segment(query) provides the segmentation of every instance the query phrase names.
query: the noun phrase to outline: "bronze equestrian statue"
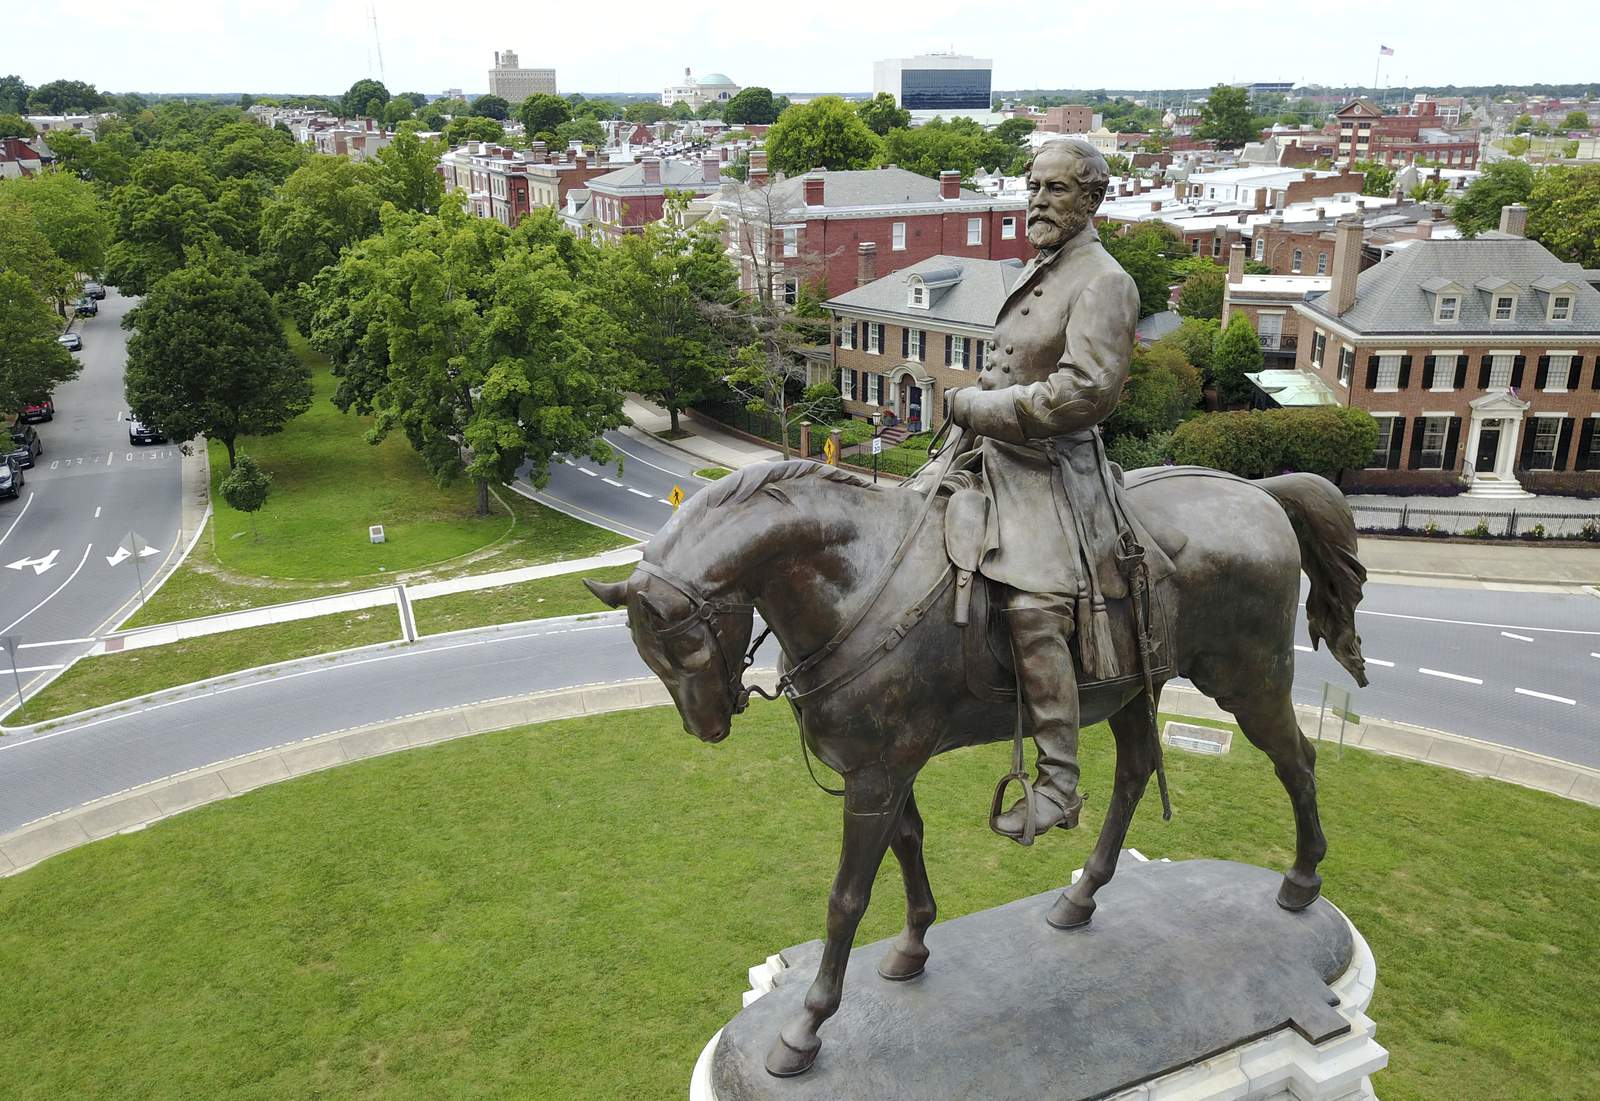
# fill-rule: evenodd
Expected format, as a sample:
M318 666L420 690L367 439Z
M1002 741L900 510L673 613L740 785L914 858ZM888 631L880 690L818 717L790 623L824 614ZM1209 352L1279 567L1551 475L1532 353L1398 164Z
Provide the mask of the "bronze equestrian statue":
M1038 824L1071 826L1078 810L1076 743L1079 726L1108 720L1116 742L1115 781L1100 834L1081 876L1046 916L1061 930L1089 923L1097 890L1111 879L1134 811L1161 758L1155 711L1164 682L1181 675L1235 716L1245 737L1269 756L1289 796L1296 822L1296 857L1280 883L1278 904L1299 911L1317 899L1326 844L1318 821L1313 748L1300 732L1290 697L1300 570L1309 575L1308 629L1361 685L1367 683L1354 616L1364 581L1351 512L1337 488L1314 474L1290 474L1253 483L1204 468L1160 468L1121 474L1104 462L1095 425L1110 410L1126 372L1134 307L1104 251L1072 222L1105 176L1097 152L1049 145L1030 169L1030 237L1047 250L1003 309L995 340L1005 348L978 389L958 391L950 409L960 435L908 486L877 486L850 472L804 460L748 467L695 495L663 529L626 582L587 584L611 608L625 607L638 652L667 687L690 734L719 743L750 696L742 676L769 631L782 647L779 687L798 717L803 748L843 776L843 848L830 898L824 953L802 1013L785 1024L766 1058L774 1076L802 1074L818 1056L818 1028L837 1010L852 942L885 850L894 851L906 883L906 925L878 967L883 978L906 981L923 972L935 904L922 859L922 826L912 786L932 755L965 746L1012 739L1024 800L1003 815L997 791L990 825L1030 842ZM1030 789L1020 765L1025 732L1039 743L1039 789ZM1064 325L1056 332L1026 322L1047 310ZM1130 330L1120 339L1095 317L1103 312ZM1041 560L1051 546L1066 559L1053 567ZM767 627L751 646L756 610Z

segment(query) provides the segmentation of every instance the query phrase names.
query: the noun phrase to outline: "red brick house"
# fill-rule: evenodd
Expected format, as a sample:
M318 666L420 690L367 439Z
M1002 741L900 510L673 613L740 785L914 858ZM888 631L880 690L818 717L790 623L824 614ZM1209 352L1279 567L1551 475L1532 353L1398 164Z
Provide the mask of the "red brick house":
M1357 97L1334 112L1337 130L1336 163L1345 164L1366 160L1393 165L1430 161L1454 168L1476 169L1478 163L1479 145L1476 133L1457 133L1445 129L1434 100L1414 105L1416 113L1388 115L1365 97Z
M634 164L612 170L588 180L586 188L569 190L569 199L586 192L580 200L568 203L561 216L575 232L604 240L615 240L626 234L642 232L645 226L663 218L667 191L688 193L697 196L708 196L717 192L722 182L720 157L712 155L693 161L646 156Z

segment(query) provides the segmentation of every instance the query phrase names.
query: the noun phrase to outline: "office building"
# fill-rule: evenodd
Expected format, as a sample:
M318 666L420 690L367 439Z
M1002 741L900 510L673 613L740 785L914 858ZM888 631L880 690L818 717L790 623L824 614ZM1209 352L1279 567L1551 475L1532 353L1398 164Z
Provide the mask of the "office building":
M495 52L495 65L488 73L490 94L501 97L514 106L534 94L556 94L557 89L555 69L527 69L519 67L519 58L513 50Z
M956 54L928 54L907 58L878 61L874 66L874 95L886 92L894 96L898 106L916 112L989 112L992 104L992 60Z

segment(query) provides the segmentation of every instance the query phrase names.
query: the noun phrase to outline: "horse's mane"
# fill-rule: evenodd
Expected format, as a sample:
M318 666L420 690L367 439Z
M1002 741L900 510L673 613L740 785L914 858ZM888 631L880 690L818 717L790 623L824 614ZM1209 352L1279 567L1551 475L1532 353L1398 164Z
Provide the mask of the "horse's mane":
M696 500L705 500L705 508L716 508L727 504L745 501L759 490L776 483L802 478L822 478L829 481L858 487L871 488L874 484L862 477L838 467L809 460L788 460L780 462L759 463L742 469L725 477L698 495Z

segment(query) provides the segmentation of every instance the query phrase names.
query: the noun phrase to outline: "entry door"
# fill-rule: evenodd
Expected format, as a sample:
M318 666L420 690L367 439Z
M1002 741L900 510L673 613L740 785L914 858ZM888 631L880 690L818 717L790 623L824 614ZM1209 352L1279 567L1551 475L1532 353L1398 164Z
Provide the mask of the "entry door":
M909 396L909 413L907 418L918 432L924 428L922 417L922 387L913 385L905 388Z
M908 401L908 394L917 392L914 386L903 383L898 386L897 403L897 415L902 422L910 420Z
M1478 449L1474 462L1474 468L1476 473L1493 472L1496 466L1501 430L1498 425L1490 426L1486 424L1480 430Z

